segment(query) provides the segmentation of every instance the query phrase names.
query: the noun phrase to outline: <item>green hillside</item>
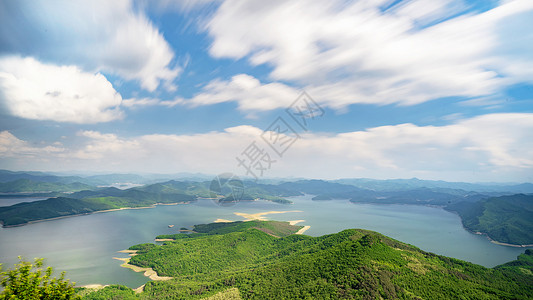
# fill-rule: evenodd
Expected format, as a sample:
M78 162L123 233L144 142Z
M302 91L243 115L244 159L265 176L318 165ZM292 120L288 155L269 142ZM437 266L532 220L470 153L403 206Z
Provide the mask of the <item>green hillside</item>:
M70 192L93 189L95 188L92 186L77 182L71 183L49 182L45 182L35 181L28 179L18 179L18 180L2 183L0 181L0 192L5 193L28 193L51 192Z
M499 242L522 245L529 244L533 244L533 195L516 194L518 195L495 197L472 203L463 202L448 206L446 209L457 212L461 216L463 224L468 230L475 232L481 232L486 234L492 239Z
M144 192L132 189L126 190L122 190L114 188L107 188L98 190L86 191L71 194L67 197L50 198L45 200L21 203L6 207L0 207L0 223L4 226L9 226L22 225L29 222L60 217L84 214L105 210L129 207L145 207L153 205L157 203L183 203L195 201L196 197L184 194L161 194Z
M177 233L179 234L160 235L155 238L158 239L172 239L176 240L180 239L193 238L206 235L218 235L238 231L242 231L252 229L257 229L275 237L285 237L295 233L300 229L304 227L302 226L290 225L289 223L276 221L263 221L253 220L251 221L239 221L227 223L226 222L194 225L193 229L193 233L189 234Z
M458 299L531 299L533 295L533 275L508 266L503 266L491 269L470 263L426 252L371 231L356 229L345 230L339 233L317 237L290 235L278 238L259 229L283 222L268 222L256 221L224 225L205 225L194 227L207 230L192 237L180 238L162 245L146 244L131 247L138 250L138 255L133 256L130 263L138 266L154 268L160 276L172 276L170 281L149 281L141 294L126 293L123 287L113 286L85 295L86 299L109 299L120 294L126 299L209 299L232 297L247 299Z
M533 276L533 250L531 249L527 249L524 254L519 255L517 260L509 262L499 266L496 268L516 271L528 275Z

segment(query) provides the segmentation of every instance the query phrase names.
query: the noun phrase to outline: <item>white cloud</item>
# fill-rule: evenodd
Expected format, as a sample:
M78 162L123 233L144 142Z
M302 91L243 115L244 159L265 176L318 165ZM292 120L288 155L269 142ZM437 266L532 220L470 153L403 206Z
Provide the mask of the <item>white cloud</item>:
M118 107L122 100L120 94L115 91L111 84L103 75L84 72L75 66L59 66L48 64L44 64L32 58L24 58L11 56L0 58L0 102L9 113L18 117L37 120L51 120L61 122L84 123L92 123L105 122L121 118L122 114Z
M0 27L9 28L9 30L0 30L0 42L5 43L4 48L11 49L11 53L22 53L51 61L58 61L62 64L74 64L82 67L86 70L112 73L129 80L138 80L144 89L154 91L161 82L170 82L165 85L171 90L175 87L171 82L180 74L181 68L172 66L174 53L162 34L142 12L135 9L131 0L63 1L59 0L45 1L27 1L21 0L6 6L10 11L0 23Z
M55 146L50 145L38 147L39 146L33 146L29 143L25 141L19 139L12 134L8 131L0 131L0 156L4 158L14 158L18 160L24 161L24 159L30 159L47 160L47 155L56 155L61 153L66 150L61 147L61 143L54 145Z
M199 9L204 9L209 6L217 4L223 0L182 0L178 1L172 0L162 0L154 1L146 0L138 1L148 9L153 9L159 12L167 12L170 10L174 10L182 12L188 12Z
M183 104L184 100L183 99L178 97L173 100L162 100L158 98L151 98L145 97L147 98L133 98L125 99L121 102L124 107L133 108L133 109L138 108L150 106L160 106L173 107L179 104Z
M129 158L132 159L132 155L134 156L140 154L140 146L138 141L134 139L129 140L120 138L113 134L105 134L95 131L82 131L77 134L83 137L89 138L83 149L80 149L75 152L73 157L81 159L101 160L106 156L109 158L118 156L119 157L129 152Z
M292 81L302 86L318 100L333 107L340 108L353 103L363 103L412 105L442 97L453 96L477 97L497 94L509 84L525 80L532 82L533 78L524 66L533 64L533 58L528 50L533 42L527 23L527 15L522 17L523 22L509 27L515 31L513 35L500 34L500 26L527 12L533 12L533 2L525 0L508 1L489 11L479 14L464 14L458 17L452 16L463 11L467 6L462 0L416 1L405 1L384 12L380 9L391 1L258 1L247 1L227 0L218 9L206 26L206 30L214 39L209 52L215 57L246 58L254 65L267 64L274 68L270 75L273 80ZM519 58L509 59L509 51L504 47L510 40L521 49L513 49L521 54ZM514 43L519 39L525 39L522 44Z
M159 105L161 102L161 100L157 98L138 98L140 99L134 98L128 98L130 99L125 99L122 101L122 105L126 107L132 108Z
M216 79L205 85L199 93L188 99L178 97L172 100L163 100L156 98L133 98L124 100L123 105L130 108L159 105L170 107L181 105L192 107L207 105L211 105L226 102L237 102L239 110L248 112L253 111L264 111L288 107L297 97L301 91L287 85L280 83L262 83L254 77L246 74L239 74L234 76L229 80L224 80Z
M298 90L280 83L273 83L263 84L257 79L252 76L244 74L240 74L232 77L230 81L215 80L206 85L200 93L189 99L186 103L193 106L202 105L210 105L230 101L234 101L238 103L238 108L245 111L256 110L270 110L288 106L295 100L298 95Z
M241 175L245 175L245 170L237 165L236 157L253 141L270 153L275 162L264 176L297 176L323 178L360 177L388 178L417 176L432 179L440 179L456 181L530 181L533 168L533 114L493 114L460 120L445 126L420 126L409 124L375 127L368 130L335 134L323 134L311 133L303 134L280 159L261 139L262 129L246 125L229 128L223 131L188 135L153 134L127 138L93 131L80 132L79 137L85 139L78 147L61 150L57 153L40 148L31 149L35 152L43 151L32 159L27 159L27 166L39 166L47 170L66 170L74 168L82 168L89 171L174 172L184 171L211 173L231 172ZM25 149L17 144L29 145L6 132L2 132L0 142L0 153L7 153L5 149ZM4 159L5 164L16 158L25 157L26 150L10 150L10 157ZM51 159L48 164L41 163L40 156Z

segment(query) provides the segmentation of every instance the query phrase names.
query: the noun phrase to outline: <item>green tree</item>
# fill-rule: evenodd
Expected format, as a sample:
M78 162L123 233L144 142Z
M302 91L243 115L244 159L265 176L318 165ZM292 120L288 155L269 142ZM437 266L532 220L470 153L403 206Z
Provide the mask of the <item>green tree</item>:
M64 279L65 272L62 272L59 278L51 277L53 271L52 267L43 268L43 258L37 258L33 263L26 261L19 257L20 261L13 269L2 271L0 264L0 284L4 289L0 294L0 300L9 299L22 299L26 300L41 299L80 299L80 297L75 295L74 283Z

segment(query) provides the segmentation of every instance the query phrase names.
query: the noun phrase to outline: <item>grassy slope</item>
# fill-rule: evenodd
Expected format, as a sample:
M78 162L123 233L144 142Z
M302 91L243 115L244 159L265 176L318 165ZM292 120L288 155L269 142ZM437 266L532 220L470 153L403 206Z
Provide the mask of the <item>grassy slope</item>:
M143 293L131 297L145 299L200 299L215 295L229 289L237 288L243 299L335 299L341 298L362 299L384 298L389 299L448 299L452 298L473 299L530 299L533 295L533 276L509 267L488 268L458 260L425 252L414 247L394 240L374 232L353 229L330 235L315 237L293 235L277 238L250 227L237 226L224 228L238 231L210 235L216 228L193 238L179 239L161 246L147 245L138 246L139 254L132 258L131 263L154 268L160 274L176 277L168 281L154 281L147 284Z
M459 203L446 208L450 210L455 211L461 216L464 226L470 231L486 233L492 239L500 242L514 244L533 244L533 196L529 195L517 194L518 195L495 197L472 203Z

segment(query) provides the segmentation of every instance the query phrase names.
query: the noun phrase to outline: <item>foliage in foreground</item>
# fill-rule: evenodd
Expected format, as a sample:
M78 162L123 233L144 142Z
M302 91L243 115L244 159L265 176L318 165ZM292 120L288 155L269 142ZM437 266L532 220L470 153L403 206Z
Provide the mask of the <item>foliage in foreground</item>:
M12 269L0 272L0 283L4 290L0 294L0 299L22 299L26 300L41 299L80 299L80 297L75 295L74 283L64 279L65 273L62 271L60 278L52 278L53 269L50 266L43 270L43 259L36 259L33 263L26 261L19 257L20 262Z

